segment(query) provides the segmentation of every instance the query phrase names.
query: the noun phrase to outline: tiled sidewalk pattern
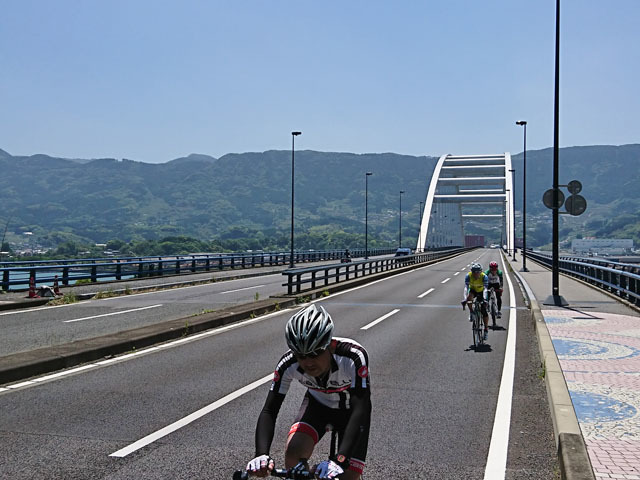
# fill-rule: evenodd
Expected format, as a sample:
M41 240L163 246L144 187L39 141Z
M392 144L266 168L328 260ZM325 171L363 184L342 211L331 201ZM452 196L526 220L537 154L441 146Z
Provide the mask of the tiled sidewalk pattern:
M640 480L640 317L603 313L574 309L542 311L564 374L578 420L585 440L596 478L601 479L615 479Z

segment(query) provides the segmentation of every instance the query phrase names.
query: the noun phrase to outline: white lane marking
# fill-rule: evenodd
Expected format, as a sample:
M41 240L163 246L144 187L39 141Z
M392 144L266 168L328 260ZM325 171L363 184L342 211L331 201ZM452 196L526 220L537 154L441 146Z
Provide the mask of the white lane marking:
M372 327L390 317L400 311L399 309L394 309L394 310L387 314L364 326L360 328L362 329L360 330L367 330Z
M161 304L154 305L127 310L98 315L69 320L64 321L64 323L70 323L87 320L91 319L104 317L111 316L128 313L154 308L160 307L163 305Z
M456 272L455 274L454 272L454 276L456 276L460 274L460 272Z
M76 306L84 304L90 302L88 301L75 302L77 303L59 305L51 306L36 307L27 309L20 309L7 312L0 313L0 316L17 314L33 312L41 310L58 308Z
M231 324L215 329L209 330L160 345L139 350L133 353L119 356L89 364L86 364L79 367L31 379L31 380L17 384L10 385L0 388L0 393L7 393L11 391L26 388L37 385L46 381L53 381L64 378L80 371L85 370L96 369L110 364L123 362L133 358L157 351L168 349L179 345L185 343L220 334L224 332L262 321L277 315L286 314L288 309L271 313L253 319L249 319L241 322ZM299 308L299 305L294 308Z
M441 282L442 284L446 283L450 280L450 276L449 278L447 278Z
M109 455L112 457L124 457L154 442L159 439L164 437L223 406L248 392L273 379L273 373L270 374L252 383L233 392L203 408L133 443L128 446Z
M423 293L418 296L417 298L422 298L424 297L433 291L434 291L434 288L430 288L430 289Z
M507 269L502 266L507 278L509 288L510 302L514 305L509 310L509 324L504 363L491 440L484 477L485 480L503 480L506 475L506 467L509 439L510 424L515 366L516 332L517 326L515 296L513 285Z
M236 292L246 290L262 287L266 286L264 284L262 285L257 285L255 286L242 288L228 291L220 292L218 293L220 294L224 294Z
M7 386L8 389L16 389L31 385L32 385L36 382L32 381L27 381Z
M461 271L465 271L466 269L467 268L462 268Z
M363 288L374 285L378 283L388 281L403 275L419 272L420 271L440 264L448 261L457 260L455 259L448 258L443 260L438 261L435 263L427 265L405 272L400 273L387 277L365 284L345 290L331 294L329 298L332 298ZM322 297L311 301L307 303L298 305L298 307L302 307L310 303L314 303L323 301L326 299Z

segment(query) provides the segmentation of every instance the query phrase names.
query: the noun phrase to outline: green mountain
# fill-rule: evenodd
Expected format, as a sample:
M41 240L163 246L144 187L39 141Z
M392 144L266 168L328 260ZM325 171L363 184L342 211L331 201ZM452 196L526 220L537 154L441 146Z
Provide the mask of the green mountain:
M26 230L45 247L70 239L101 243L116 239L131 241L184 235L203 240L268 237L282 249L289 244L291 189L291 151L269 151L258 153L229 154L217 159L206 155L194 154L162 164L150 164L124 159L63 159L40 154L27 157L13 156L0 149L0 228L9 225L7 240L16 242ZM370 171L368 196L369 241L382 245L396 245L398 236L398 209L402 189L403 245L415 246L420 216L419 207L424 200L437 157L385 154L359 154L307 151L297 151L295 155L295 225L297 237L310 233L342 232L361 235L357 240L364 245L365 173ZM587 211L579 217L561 215L561 240L579 236L630 237L640 245L640 144L619 146L591 146L560 149L560 184L576 179L583 183L582 193L588 203ZM551 212L542 205L542 195L552 184L552 149L527 151L527 246L539 246L549 242ZM521 153L512 157L516 171L516 208L521 210L523 158ZM485 233L490 241L495 232L478 226L471 233Z
M559 185L566 185L574 179L582 183L580 194L587 200L587 210L580 216L560 215L560 241L583 236L593 236L603 238L633 238L636 247L640 245L640 143L620 146L578 146L559 149ZM551 243L551 211L542 204L542 194L552 187L553 149L540 150L527 152L527 243L536 246ZM523 154L511 156L516 173L516 207L519 211L522 206L523 170ZM570 194L566 187L560 187L566 197Z
M288 244L290 221L291 189L291 151L268 151L261 153L228 154L218 159L204 155L191 155L162 164L149 164L123 159L71 160L40 155L26 157L0 156L0 226L10 219L10 232L15 236L31 230L37 238L48 238L51 242L68 236L103 243L116 238L126 241L185 235L204 240L249 237L257 234L280 238L281 248ZM419 214L419 203L424 201L427 186L437 159L393 154L361 154L300 151L295 153L295 227L297 233L339 231L364 234L365 172L374 172L369 178L369 232L371 237L390 242L397 239L400 190L404 190L403 201L403 228L415 243Z

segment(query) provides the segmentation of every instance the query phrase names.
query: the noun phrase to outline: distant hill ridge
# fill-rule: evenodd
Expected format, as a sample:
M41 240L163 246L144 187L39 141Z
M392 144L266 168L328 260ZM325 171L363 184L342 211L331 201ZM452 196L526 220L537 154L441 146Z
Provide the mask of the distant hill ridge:
M11 218L9 232L31 231L40 236L59 231L101 243L111 239L156 239L171 235L186 235L205 240L261 232L266 235L285 235L289 229L291 193L291 152L276 150L225 155L219 158L195 153L159 165L124 159L64 159L46 155L16 156L0 149L0 226ZM369 233L393 242L397 237L399 193L403 189L403 237L414 243L420 218L419 205L424 199L437 157L401 155L392 153L361 154L296 150L296 232L339 230L358 233L363 231L365 172L374 172L369 179ZM630 236L640 243L640 144L617 146L582 146L560 149L560 183L576 179L581 181L588 208L582 217L561 219L567 234ZM552 149L527 151L527 214L541 219L528 223L528 240L538 239L543 244L547 225L535 226L550 212L541 204L542 193L551 187ZM516 173L516 207L520 209L522 186L522 153L512 156Z

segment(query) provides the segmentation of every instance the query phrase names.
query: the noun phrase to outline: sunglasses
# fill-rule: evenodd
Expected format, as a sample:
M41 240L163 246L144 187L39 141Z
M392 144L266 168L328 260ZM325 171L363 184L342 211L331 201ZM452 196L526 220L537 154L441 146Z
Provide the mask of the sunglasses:
M305 355L295 353L294 356L295 354L296 359L301 360L308 359L306 358L313 359L314 359L321 355L326 349L322 349L310 353Z

